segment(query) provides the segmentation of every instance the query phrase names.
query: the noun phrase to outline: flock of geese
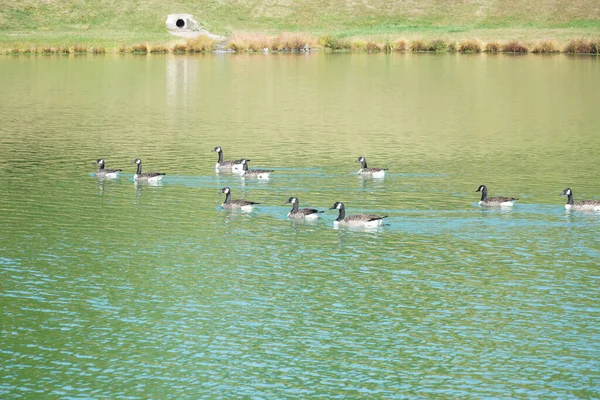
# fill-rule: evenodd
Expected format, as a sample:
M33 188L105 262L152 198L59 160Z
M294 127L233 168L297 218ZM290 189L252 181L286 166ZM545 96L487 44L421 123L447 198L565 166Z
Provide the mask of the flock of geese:
M250 160L245 158L237 160L224 160L222 147L216 146L212 151L218 153L218 160L214 167L217 173L221 172L239 174L242 178L267 180L274 170L260 169L249 169L248 164ZM382 225L387 215L367 214L356 214L346 216L344 202L335 202L330 209L338 209L338 216L333 223L334 227L342 226L355 227L376 227ZM600 200L584 200L575 202L571 188L565 188L561 194L568 197L564 209L578 211L600 211ZM485 207L512 207L518 199L511 197L489 197L486 185L480 185L476 191L481 193L481 199L479 205ZM323 211L311 208L299 208L299 201L297 197L291 197L286 201L293 206L287 217L294 219L316 220ZM231 199L231 190L228 186L219 191L225 195L225 200L221 205L222 209L250 211L259 203L247 200ZM136 158L131 164L137 164L137 170L133 177L134 181L156 183L160 181L165 174L158 172L142 172L142 159ZM369 168L365 157L360 156L354 161L362 164L357 175L368 178L384 178L387 169L375 168ZM98 159L95 163L99 166L95 176L103 178L116 178L122 169L106 169L104 159Z

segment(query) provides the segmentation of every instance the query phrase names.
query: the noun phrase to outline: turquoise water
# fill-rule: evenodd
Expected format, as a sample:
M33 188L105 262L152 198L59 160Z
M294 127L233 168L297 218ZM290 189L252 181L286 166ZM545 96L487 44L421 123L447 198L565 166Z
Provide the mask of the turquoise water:
M598 179L600 63L597 58L424 55L260 55L0 58L0 82L4 93L0 115L0 274L2 317L0 332L0 395L4 398L526 398L600 398L600 307L600 213L566 213L561 190L571 186L576 199L600 199ZM223 146L226 159L249 157L251 167L276 169L267 183L214 172L214 146ZM388 215L385 226L372 230L332 229L336 211L326 209L343 200L349 214L366 212ZM298 196L301 206L326 210L315 224L287 220L287 197ZM513 210L478 208L478 185L487 184L491 196L519 197ZM233 196L263 203L250 213L221 211L223 186L232 188ZM141 157L145 170L167 173L160 185L134 184L132 159ZM361 179L356 174L360 154L374 167L390 168L384 180ZM93 161L104 157L108 168L124 168L120 179L97 180Z

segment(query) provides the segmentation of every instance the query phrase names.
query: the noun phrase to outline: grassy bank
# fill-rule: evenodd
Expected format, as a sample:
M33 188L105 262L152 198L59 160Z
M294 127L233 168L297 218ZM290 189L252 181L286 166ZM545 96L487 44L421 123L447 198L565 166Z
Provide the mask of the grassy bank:
M306 0L298 1L276 0L215 1L123 0L118 2L99 0L50 0L44 1L16 0L4 3L0 10L0 49L70 48L77 46L103 48L108 52L118 52L122 46L130 47L144 43L171 49L177 44L184 45L186 41L167 34L164 24L167 14L178 12L192 13L208 31L228 37L233 37L257 32L266 37L276 36L283 32L293 32L312 38L316 46L320 46L324 38L347 43L360 42L382 44L403 40L408 43L416 41L431 42L435 40L458 44L469 39L475 39L483 43L516 41L530 45L543 40L554 41L561 50L573 39L595 39L600 37L600 2L596 0L529 0L525 1L505 0L484 0L476 2L453 0L433 0L425 2L393 2L386 0L366 0L359 2L340 0Z

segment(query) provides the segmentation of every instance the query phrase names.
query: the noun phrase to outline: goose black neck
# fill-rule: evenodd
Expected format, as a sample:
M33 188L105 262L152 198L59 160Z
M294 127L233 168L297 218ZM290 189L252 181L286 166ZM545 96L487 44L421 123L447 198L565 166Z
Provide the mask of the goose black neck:
M298 211L299 207L299 202L297 201L293 203L291 213L294 213Z
M223 153L222 151L218 151L218 163L222 163L223 161Z
M485 202L486 201L488 196L487 192L487 188L484 187L481 191L482 193L481 197L481 201Z
M247 171L249 170L248 165L247 161L246 163L245 161L243 164L243 171Z
M105 169L105 163L103 162L101 163L99 163L99 165L98 170L101 171Z
M136 174L139 175L143 174L142 173L142 164L140 161L137 165L137 170Z
M338 218L335 220L339 221L343 220L345 217L345 207L342 203L342 205L340 205Z
M572 205L574 205L574 201L572 192L570 191L568 194L568 199L567 204Z
M361 168L363 169L367 168L367 165L366 158L362 158L364 159L361 162Z
M225 204L229 203L231 200L231 194L232 193L228 192L224 194L226 195L226 197L224 203Z

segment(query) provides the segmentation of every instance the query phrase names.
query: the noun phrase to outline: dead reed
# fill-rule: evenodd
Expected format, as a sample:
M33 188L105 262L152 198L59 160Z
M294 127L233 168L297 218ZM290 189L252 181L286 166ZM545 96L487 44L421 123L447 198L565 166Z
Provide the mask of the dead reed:
M411 47L411 51L416 52L421 52L428 51L427 48L428 50L426 43L422 40L414 40L411 44L410 49Z
M186 43L186 48L188 53L193 53L210 52L214 50L216 45L215 41L205 36L201 36L194 39L189 39Z
M431 41L427 46L428 50L428 51L435 52L442 52L447 50L447 45L444 40L439 39Z
M150 49L150 53L155 54L164 54L169 52L169 50L167 47L160 45L156 45L158 46L152 46Z
M407 51L408 46L405 40L400 39L392 43L392 50L395 51L402 52Z
M476 53L480 53L482 49L481 45L479 41L475 39L471 39L463 41L459 44L458 51L461 53L465 53L469 54Z
M187 49L187 46L183 44L176 44L172 47L171 52L174 54L182 54L186 53Z
M529 51L527 47L524 45L515 40L509 42L502 45L502 52L505 53L525 54Z
M535 54L550 54L559 53L560 51L558 45L555 41L547 40L543 40L535 43L531 52Z
M281 51L289 51L293 52L298 51L306 51L315 46L316 41L313 37L305 34L290 32L284 32L272 39L271 48L272 50Z
M494 42L490 42L486 44L485 48L485 52L494 54L502 52L501 51L501 44L495 41Z
M88 52L88 49L86 45L76 44L73 48L73 53L78 54L84 54Z
M575 54L599 54L600 46L600 39L595 41L584 39L575 39L569 41L563 50L564 53Z
M450 52L454 53L457 52L459 47L457 43L455 42L450 42L447 46L447 51Z
M147 43L143 43L141 44L133 45L131 48L131 52L134 54L147 54L149 51L149 46Z
M105 54L106 52L105 48L102 46L95 46L91 48L90 51L93 54Z
M118 52L121 53L127 53L131 52L131 50L128 46L124 45L120 45L118 49Z

